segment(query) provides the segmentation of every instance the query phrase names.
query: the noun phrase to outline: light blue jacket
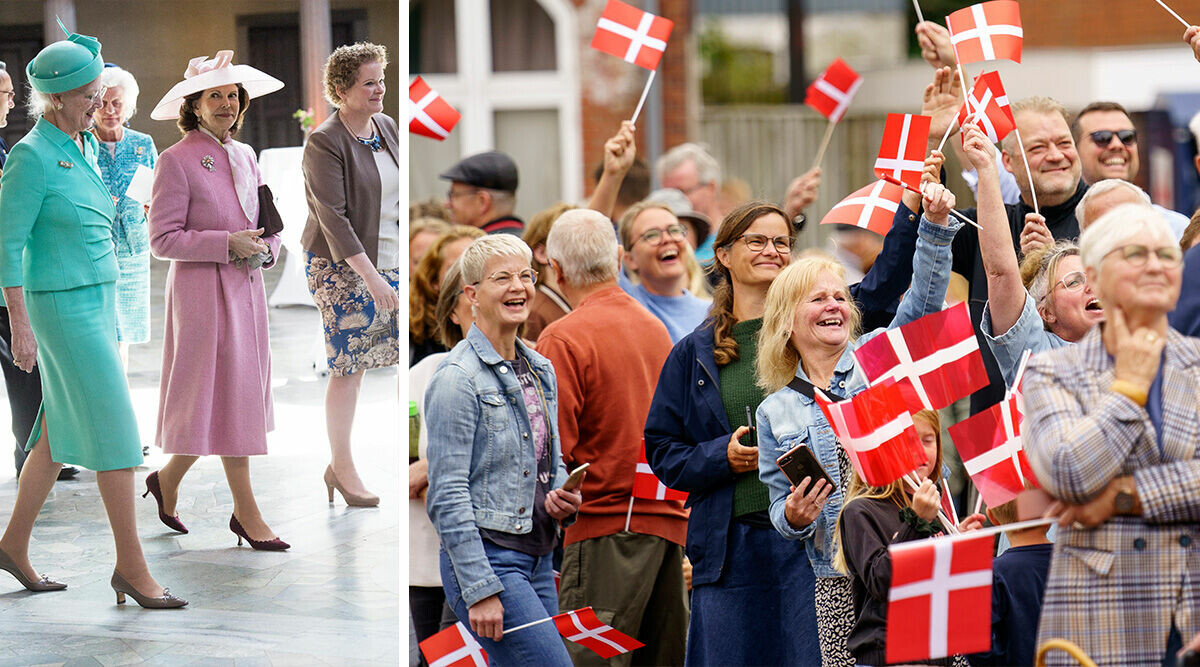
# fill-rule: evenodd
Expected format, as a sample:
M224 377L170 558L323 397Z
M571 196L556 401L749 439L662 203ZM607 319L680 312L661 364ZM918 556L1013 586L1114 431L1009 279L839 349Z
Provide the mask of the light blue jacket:
M1011 386L1019 367L1021 358L1026 348L1035 354L1071 344L1057 335L1045 329L1044 321L1038 313L1032 296L1026 290L1023 309L1017 321L1004 334L994 335L989 306L985 305L981 322L980 329L994 356L1006 384Z
M844 577L832 567L833 539L843 499L842 491L849 480L841 480L837 453L838 441L816 402L785 386L765 398L756 412L760 479L768 486L770 495L769 516L777 531L786 538L802 541L817 577ZM942 309L944 297L949 284L952 260L951 243L961 224L952 217L947 228L936 225L921 217L913 266L912 283L899 305L896 316L888 328L895 328ZM792 528L784 514L790 484L776 462L778 457L802 442L807 443L837 487L830 495L819 516L813 523L799 530ZM886 329L878 329L862 336L847 347L837 363L831 383L825 390L847 398L865 389L865 377L856 367L852 351ZM798 365L795 376L810 381L802 367Z
M429 486L426 509L453 566L467 606L504 590L485 554L479 527L520 535L531 532L537 463L530 422L518 379L478 327L472 326L466 338L453 348L432 377L425 394L425 411L428 434ZM560 450L555 374L550 361L516 339L517 354L525 358L539 381L550 426L551 488L559 488L567 477Z

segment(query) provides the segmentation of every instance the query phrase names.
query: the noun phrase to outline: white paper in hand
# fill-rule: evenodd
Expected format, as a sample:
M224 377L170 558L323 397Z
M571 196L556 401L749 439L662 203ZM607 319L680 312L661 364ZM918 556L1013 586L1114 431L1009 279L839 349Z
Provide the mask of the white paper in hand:
M144 165L139 165L124 195L144 205L150 204L154 174L154 170Z

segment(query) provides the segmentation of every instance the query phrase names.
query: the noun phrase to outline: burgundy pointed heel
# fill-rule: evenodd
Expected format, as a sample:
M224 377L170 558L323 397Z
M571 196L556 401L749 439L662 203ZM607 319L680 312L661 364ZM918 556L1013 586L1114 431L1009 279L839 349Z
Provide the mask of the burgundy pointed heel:
M289 549L291 545L276 537L270 540L259 541L251 538L246 532L237 519L235 515L231 515L229 527L234 534L238 536L238 546L241 546L244 538L254 550L275 551L280 551Z
M147 490L142 497L145 498L148 494L152 494L156 501L158 508L158 516L161 522L169 528L177 532L184 534L190 533L188 529L180 520L177 515L173 516L166 515L163 508L162 494L158 476L158 470L146 476L146 486Z

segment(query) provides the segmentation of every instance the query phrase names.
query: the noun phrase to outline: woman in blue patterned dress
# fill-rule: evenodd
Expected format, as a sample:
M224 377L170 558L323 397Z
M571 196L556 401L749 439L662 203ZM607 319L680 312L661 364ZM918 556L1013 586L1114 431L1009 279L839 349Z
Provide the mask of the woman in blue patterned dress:
M128 128L126 124L135 113L139 87L133 76L121 67L106 66L101 75L101 81L107 88L100 108L93 113L94 133L101 143L98 161L103 180L112 195L117 214L113 227L113 237L116 247L119 276L117 284L117 334L123 361L127 362L129 344L149 342L150 338L149 316L150 252L145 204L127 195L130 184L140 166L154 169L158 155L151 136ZM144 193L148 202L149 190Z

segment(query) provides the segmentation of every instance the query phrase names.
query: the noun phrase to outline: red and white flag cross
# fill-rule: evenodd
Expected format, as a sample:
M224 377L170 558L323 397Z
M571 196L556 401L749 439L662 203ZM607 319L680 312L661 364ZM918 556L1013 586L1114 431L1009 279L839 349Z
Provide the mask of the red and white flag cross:
M878 157L875 163L874 172L878 178L892 177L916 189L920 189L929 131L931 120L930 116L888 113L883 136Z
M898 185L880 180L855 191L831 208L819 224L846 224L866 229L881 235L886 235L892 225L895 214L898 209L904 189Z
M825 71L810 84L806 91L805 104L817 111L834 123L839 122L844 115L853 98L862 84L863 78L840 58L836 58Z
M564 638L588 648L606 659L643 647L643 643L601 622L596 615L591 606L567 612L552 617L556 627Z
M924 409L939 410L987 385L988 379L966 303L962 302L954 306L925 316L898 328L890 329L854 350L853 354L871 384L893 379L897 383L910 411L914 413Z
M1023 35L1018 1L1012 0L992 0L955 11L945 18L959 65L989 60L1004 59L1021 63Z
M487 654L475 638L460 621L433 635L418 644L430 667L486 667L488 660Z
M409 87L409 132L414 133L441 141L447 138L461 117L460 113L426 83L418 75Z
M927 459L916 433L915 426L895 383L885 382L868 388L849 399L833 403L819 389L814 392L814 397L835 434L844 447L859 477L872 486L885 486L914 470Z
M614 55L649 70L656 70L667 45L667 41L673 28L673 22L668 19L649 13L618 0L609 0L601 15L591 44L592 48Z
M887 616L886 639L886 659L888 663L907 663L990 650L991 643L991 599L993 534L974 536L966 534L898 544L889 547L892 575Z
M998 72L987 72L978 76L972 89L958 115L958 121L960 128L970 119L978 123L991 142L998 143L1008 135L1015 127L1015 120L1012 114L1008 98L1005 92Z
M949 427L949 433L964 462L964 466L988 506L995 507L1015 499L1024 490L1027 481L1037 487L1037 482L1023 449L1021 423L1023 419L1016 395L1010 395L1004 400L977 414Z
M636 466L632 491L633 498L652 500L680 500L687 501L688 493L669 488L654 474L648 462L645 448L645 444L643 439L638 462Z

